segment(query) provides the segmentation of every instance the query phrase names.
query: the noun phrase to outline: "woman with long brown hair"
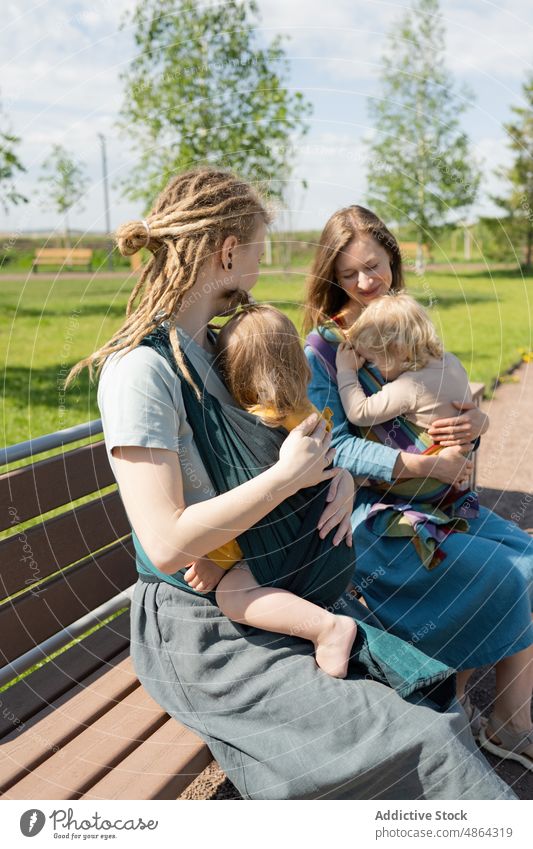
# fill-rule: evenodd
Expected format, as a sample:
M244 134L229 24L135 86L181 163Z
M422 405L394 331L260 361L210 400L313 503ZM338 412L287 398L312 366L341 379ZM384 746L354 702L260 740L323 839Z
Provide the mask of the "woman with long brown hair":
M530 619L533 600L533 540L516 526L481 506L477 518L469 518L467 531L441 534L436 568L424 568L419 551L403 533L413 535L408 522L392 536L373 531L368 512L376 513L374 505L397 512L410 508L405 498L394 494L395 482L410 478L434 478L457 488L467 480L472 466L464 454L486 426L486 416L471 403L455 402L458 412L455 418L435 420L428 432L444 449L439 453L423 454L402 450L389 436L400 429L400 421L393 422L383 443L360 437L348 421L339 394L336 373L336 351L346 332L371 302L404 289L401 252L395 237L373 212L356 204L335 212L324 227L308 281L304 328L310 332L305 349L313 374L309 388L310 400L318 407L326 404L333 410L333 444L337 450L334 463L368 480L357 492L352 521L356 559L354 584L385 628L458 670L457 693L483 746L498 756L510 757L533 771L533 731L530 712L533 681L533 626ZM464 690L474 669L486 664L496 664L496 694L493 713L486 729ZM454 519L450 508L443 507L438 522Z
M235 487L215 490L203 460L210 461L201 419L234 402L216 369L213 318L245 300L257 279L268 216L260 197L250 185L224 170L205 167L173 177L145 219L122 225L117 234L120 251L128 256L146 246L152 255L129 302L126 320L110 341L76 367L75 373L85 365L100 370L98 397L108 454L133 531L139 579L135 585L131 614L131 652L135 670L145 688L168 712L204 738L221 766L246 799L375 798L427 799L514 798L512 791L493 775L477 752L457 704L440 713L429 699L403 698L392 688L351 670L345 679L334 678L317 667L310 642L243 626L224 617L213 599L187 583L182 572L211 551L250 531L255 524L301 490L331 479L331 499L322 518L334 529L351 513L353 498L351 475L328 468L333 457L325 422L309 416L285 437L276 462ZM333 608L339 613L365 619L364 608L343 592ZM227 466L228 478L237 471Z

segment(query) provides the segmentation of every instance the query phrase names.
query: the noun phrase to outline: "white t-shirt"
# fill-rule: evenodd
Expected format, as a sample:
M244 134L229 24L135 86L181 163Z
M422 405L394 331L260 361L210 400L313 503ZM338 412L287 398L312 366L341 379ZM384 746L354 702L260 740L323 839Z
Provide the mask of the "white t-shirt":
M180 381L166 360L152 348L143 345L123 354L117 352L108 358L102 370L98 387L97 400L101 415L107 451L112 469L115 473L114 460L110 450L117 446L137 446L168 449L177 452L182 472L184 499L187 506L215 496L210 479L196 447L191 428L187 420L183 402ZM235 402L223 383L214 363L215 356L204 349L182 329L178 328L181 346L205 383L206 390L223 402L235 406Z

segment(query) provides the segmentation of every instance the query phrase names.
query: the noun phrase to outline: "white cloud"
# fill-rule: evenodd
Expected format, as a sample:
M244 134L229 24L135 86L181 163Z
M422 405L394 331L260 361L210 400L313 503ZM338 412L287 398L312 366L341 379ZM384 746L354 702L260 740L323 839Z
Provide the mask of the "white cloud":
M486 137L478 140L473 147L474 154L480 163L483 177L481 187L481 194L476 207L484 214L497 216L502 214L502 210L491 200L491 196L505 196L509 191L508 186L504 180L495 174L496 169L509 163L509 151L506 137L502 134L498 137Z
M291 39L289 49L294 56L316 55L326 60L332 78L342 80L376 76L381 55L386 45L386 35L410 5L407 0L373 1L334 0L327 4L321 0L261 0L260 4L265 26L289 34ZM447 63L451 70L459 73L478 72L499 79L503 76L515 79L522 78L526 69L532 65L531 38L533 31L530 0L504 0L498 3L481 0L441 0L441 9L447 33Z
M461 73L474 71L485 75L497 83L501 83L502 79L522 79L526 70L532 67L533 54L532 47L533 23L531 12L531 2L520 0L509 0L497 4L486 0L467 5L461 0L449 0L442 5L446 12L448 55L448 62L453 71Z
M86 163L92 183L84 213L73 214L73 225L90 228L102 226L101 169L98 133L106 134L111 181L131 164L130 153L114 126L122 96L119 74L133 54L132 34L117 28L124 11L135 7L133 0L47 0L43 2L4 2L0 39L4 59L0 84L0 96L14 131L24 139L19 153L29 172L20 180L20 190L34 196L40 165L52 144L60 141ZM341 204L357 202L363 197L365 165L361 139L371 131L366 125L366 100L374 85L386 33L407 4L407 0L330 0L260 0L265 39L280 31L290 35L287 51L297 75L308 67L314 76L313 84L326 92L314 114L312 134L300 145L296 177L307 179L310 187L305 196L295 188L294 215L299 226L314 226ZM448 65L464 80L497 88L504 103L516 102L525 68L532 57L530 49L533 18L529 0L441 0L448 33ZM486 127L470 134L488 160L509 161L500 124L508 117L497 104L491 115L478 115L493 124L494 132ZM140 212L113 192L112 222L115 227L122 219ZM56 224L55 216L37 211L32 227ZM14 226L22 211L14 210L8 218L0 214L0 230ZM306 83L300 83L317 103L319 95ZM492 186L494 179L486 167L487 185Z

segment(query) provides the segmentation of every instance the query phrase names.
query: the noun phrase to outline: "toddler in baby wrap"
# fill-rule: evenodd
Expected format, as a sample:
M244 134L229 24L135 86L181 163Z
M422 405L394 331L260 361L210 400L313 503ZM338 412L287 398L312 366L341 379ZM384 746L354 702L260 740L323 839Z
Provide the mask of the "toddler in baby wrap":
M472 400L467 373L457 357L445 351L426 312L416 300L404 292L380 297L370 303L348 331L348 341L340 345L337 354L337 372L339 391L347 417L353 424L367 426L384 422L402 416L425 429L437 418L456 416L458 412L451 402L458 399L466 402ZM373 363L387 382L380 391L367 397L358 379L357 372L365 361Z
M219 332L217 342L217 362L231 394L239 406L261 419L265 425L291 430L312 414L322 415L329 431L332 427L331 411L327 406L322 413L307 399L307 387L310 377L310 370L295 326L282 312L268 305L254 304L232 317ZM345 677L350 653L357 631L356 622L350 617L336 615L283 589L260 586L253 577L237 541L233 540L208 554L196 567L195 588L201 582L203 592L217 587L217 604L228 618L261 628L287 634L296 634L314 642L316 663L334 677Z
M394 439L396 433L405 429L417 453L435 453L442 449L429 436L426 430L435 419L459 415L451 400L472 401L467 373L457 357L445 351L425 310L408 294L400 292L386 295L371 302L346 333L347 340L339 345L336 356L337 377L339 394L347 417L362 438L384 440L380 425L392 426L387 439ZM466 488L463 494L433 478L405 480L388 484L373 484L385 493L384 502L373 504L365 522L377 535L410 536L426 568L434 569L444 556L439 545L448 533L468 530L467 518L475 518L478 511L477 496ZM373 367L380 373L378 380Z

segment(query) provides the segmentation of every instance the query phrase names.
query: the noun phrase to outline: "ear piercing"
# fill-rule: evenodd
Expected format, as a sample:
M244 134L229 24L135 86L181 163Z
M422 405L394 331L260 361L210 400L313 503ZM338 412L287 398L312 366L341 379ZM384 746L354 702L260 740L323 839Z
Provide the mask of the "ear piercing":
M229 258L228 267L228 269L232 269L232 255L231 250L228 254Z

